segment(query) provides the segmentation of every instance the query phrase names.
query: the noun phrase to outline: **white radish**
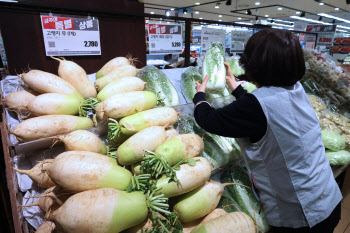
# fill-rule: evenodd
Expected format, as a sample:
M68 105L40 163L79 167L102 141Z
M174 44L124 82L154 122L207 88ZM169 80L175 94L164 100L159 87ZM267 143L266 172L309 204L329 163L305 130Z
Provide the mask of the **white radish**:
M103 154L107 154L107 148L100 138L93 133L89 131L85 130L77 130L65 135L63 135L57 136L57 139L63 142L67 151L88 151Z
M104 101L100 103L96 106L96 111L97 119L103 121L107 120L108 118L112 118L116 119L131 115L136 113L142 111L153 108L157 102L157 98L155 94L151 92L147 91L136 91L134 92L120 93L111 96Z
M91 97L96 97L97 95L96 89L95 89L93 84L90 82L84 69L76 63L72 61L69 61L56 58L52 57L54 59L58 61L59 61L58 75L63 79L69 83L77 90L78 90L85 99Z
M26 142L48 137L55 136L61 134L72 132L72 131L81 129L85 129L93 127L93 123L91 119L83 117L72 116L68 115L46 115L25 120L18 124L16 128L12 131L10 133L14 134L19 142Z
M205 217L201 222L201 223L205 223L213 219L226 214L228 213L222 209L216 209L214 210Z
M65 94L57 93L45 93L47 94L42 94L34 98L28 105L28 110L32 113L37 116L48 115L74 115L78 114L81 101L81 99L74 96Z
M217 206L220 200L224 190L224 187L228 185L240 185L233 183L227 183L223 184L211 180L208 181L202 186L194 190L183 195L178 197L174 206L174 210L179 216L180 222L190 222L205 216L214 210Z
M158 126L153 126L140 131L132 136L122 144L118 147L117 154L118 162L123 165L130 165L138 162L142 160L145 150L153 151L166 140L166 135L164 127Z
M116 68L112 70L104 76L100 78L95 81L95 88L99 91L100 91L106 86L113 81L124 77L135 77L137 73L137 68L131 65L124 65L126 66L121 66Z
M144 82L140 79L136 77L125 77L113 81L106 86L98 93L97 98L99 101L103 101L109 97L115 94L128 92L135 91L143 91L146 83Z
M29 91L24 90L20 91L16 91L12 92L5 97L3 101L5 104L9 109L10 110L18 111L22 113L28 113L29 111L27 107L30 102L35 98L38 93L34 91Z
M233 212L215 218L210 220L210 221L203 223L202 223L195 228L191 233L217 233L219 228L220 229L220 233L229 233L233 232L246 233L254 233L256 232L256 228L253 221L248 215L243 212Z
M21 75L20 76L27 85L31 88L41 93L60 93L75 96L81 99L81 100L85 100L84 99L80 93L69 83L62 79L56 75L46 72L38 70L32 70L28 72Z
M42 188L49 188L55 186L55 184L51 179L46 173L45 171L48 167L51 164L47 163L51 160L44 160L35 165L32 169L28 170L23 170L16 168L12 168L16 171L22 174L26 174L27 175Z
M106 156L101 154L90 152L71 151L60 154L53 160L47 170L48 174L55 183L68 190L79 192L94 189L109 187L124 191L131 183L132 176L131 172L119 166L118 165L115 159Z
M180 170L176 170L176 176L179 181L181 185L179 185L173 181L169 183L170 178L168 176L164 175L157 181L156 185L160 190L159 192L164 194L168 198L180 195L191 191L205 184L209 178L211 174L211 166L207 159L200 157L195 157L196 163L194 166L190 166L188 163L180 165Z
M129 59L125 57L116 57L105 64L96 74L96 79L98 79L106 75L111 71L116 68L120 67L121 66L130 65L130 61L134 60L133 59Z
M125 135L132 135L148 127L155 126L162 126L166 127L171 126L176 123L178 118L177 113L173 108L167 107L160 107L158 108L151 109L136 113L132 115L122 118L117 126L119 132Z
M145 195L141 192L133 192L129 193L116 190L112 188L101 188L103 189L90 190L76 194L71 197L58 209L47 216L47 219L54 222L58 226L66 233L106 233L110 232L117 233L143 222L148 217L148 202Z

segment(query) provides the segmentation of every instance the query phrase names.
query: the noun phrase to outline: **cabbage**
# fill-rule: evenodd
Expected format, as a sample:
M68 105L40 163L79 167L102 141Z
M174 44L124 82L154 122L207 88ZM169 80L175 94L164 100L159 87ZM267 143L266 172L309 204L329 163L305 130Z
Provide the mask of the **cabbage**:
M207 91L208 93L219 94L223 93L225 88L226 82L226 70L224 64L224 53L223 48L221 45L214 43L213 42L207 51L204 59L202 73L203 81L205 77L205 76L209 74L209 79L207 85Z
M249 93L250 93L256 89L257 89L256 85L253 84L249 82L245 82L245 85L242 87Z
M348 151L342 150L341 151L335 152L330 151L326 151L326 154L328 158L331 165L344 165L350 162L350 153Z
M199 72L195 67L189 67L182 73L181 78L181 90L183 95L188 103L192 103L193 101L194 96L196 93L197 92L195 88L196 87L195 82L198 80L202 80L201 74Z
M327 130L323 130L321 131L322 135L322 140L324 144L325 148L326 148L332 151L336 152L345 148L345 139L338 133L334 131Z
M237 58L231 58L228 62L229 66L230 65L233 75L237 77L238 76L244 74L244 71L239 64L239 62Z

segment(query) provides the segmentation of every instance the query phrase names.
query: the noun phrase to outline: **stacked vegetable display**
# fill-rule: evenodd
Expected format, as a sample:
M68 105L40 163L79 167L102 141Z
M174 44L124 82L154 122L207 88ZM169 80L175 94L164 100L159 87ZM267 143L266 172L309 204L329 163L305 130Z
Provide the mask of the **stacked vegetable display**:
M59 77L42 71L31 71L20 76L31 89L44 94L27 91L14 92L6 97L5 103L19 113L28 112L37 116L23 121L12 131L20 142L30 141L47 137L51 137L64 143L66 151L51 159L42 160L30 170L14 169L19 172L26 174L41 187L47 189L41 196L38 202L23 207L38 205L46 214L46 221L36 232L51 232L55 229L64 232L148 232L200 232L204 229L208 232L215 232L215 224L230 220L226 233L234 228L243 232L256 232L256 221L241 211L233 214L227 214L222 210L215 210L227 185L242 185L234 182L223 184L209 180L212 170L240 157L240 152L235 140L212 135L200 129L190 116L180 116L171 106L180 104L177 91L164 74L154 67L145 67L136 75L137 69L130 64L130 59L118 57L108 62L96 75L95 89L90 89L91 85L84 70L74 62L59 59ZM94 120L108 122L107 146L100 138L90 131L82 130L93 127ZM86 116L93 112L93 120ZM24 95L27 99L17 98ZM85 89L78 83L84 83ZM172 204L168 205L168 197ZM172 127L175 123L176 130ZM75 116L79 114L84 117Z

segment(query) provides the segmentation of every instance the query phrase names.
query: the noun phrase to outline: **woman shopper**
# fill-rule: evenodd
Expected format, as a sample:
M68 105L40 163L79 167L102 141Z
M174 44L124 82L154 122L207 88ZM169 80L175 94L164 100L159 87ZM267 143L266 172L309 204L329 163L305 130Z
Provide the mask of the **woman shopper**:
M318 119L302 86L299 82L305 73L305 66L303 52L298 39L289 31L267 29L254 34L249 40L241 57L240 62L245 71L245 75L239 78L252 82L257 85L258 89L249 94L237 82L226 62L226 81L237 100L222 108L215 109L204 99L208 76L203 81L201 85L197 80L196 85L197 92L194 98L195 107L194 115L197 122L205 131L223 136L237 138L242 149L244 162L250 176L254 192L261 202L268 222L276 233L291 232L333 232L340 219L340 203L342 196L334 177L321 139L321 132Z

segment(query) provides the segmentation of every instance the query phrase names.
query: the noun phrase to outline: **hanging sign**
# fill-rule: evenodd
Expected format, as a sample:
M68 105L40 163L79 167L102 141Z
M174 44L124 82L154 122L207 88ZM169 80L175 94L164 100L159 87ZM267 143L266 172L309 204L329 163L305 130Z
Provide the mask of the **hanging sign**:
M225 49L225 45L226 31L222 29L216 29L212 28L204 27L202 28L201 37L201 53L205 53L211 44L212 43L216 43L221 44Z
M242 52L244 49L247 42L251 36L252 34L252 32L248 31L231 31L231 52Z
M149 37L149 54L178 54L182 53L182 24L167 24L149 23L148 27L149 27L148 31Z
M335 35L336 25L308 25L306 29L307 32L314 32L318 33L317 41L317 45L324 46L333 46L334 37Z
M306 34L304 38L304 42L306 50L307 49L313 49L315 48L316 36L315 34Z
M99 24L98 19L89 17L69 16L40 14L46 53L46 56L70 56L93 55L101 55Z

